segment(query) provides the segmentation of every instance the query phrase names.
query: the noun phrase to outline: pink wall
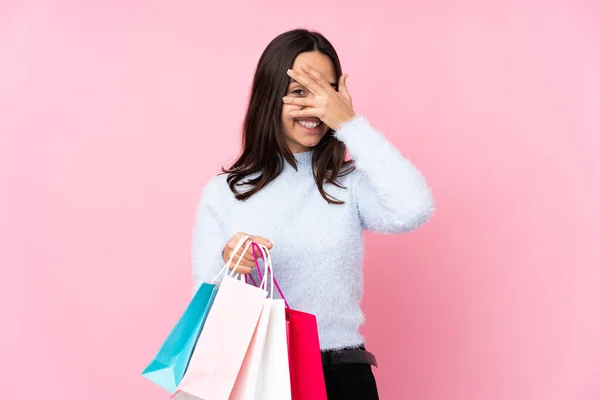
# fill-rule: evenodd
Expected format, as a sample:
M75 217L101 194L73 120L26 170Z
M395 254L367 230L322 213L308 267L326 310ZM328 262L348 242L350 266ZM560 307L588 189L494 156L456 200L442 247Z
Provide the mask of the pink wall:
M424 171L433 188L439 210L432 222L414 234L393 237L367 236L366 299L368 345L379 357L378 379L383 399L496 400L590 400L600 398L600 251L600 187L600 6L591 1L533 2L397 2L369 1L369 7L345 1L288 3L265 1L239 4L153 1L116 2L4 1L0 6L0 172L4 189L0 201L0 311L4 318L0 336L0 397L26 399L166 399L166 395L139 375L190 297L191 283L189 252L193 213L203 183L237 152L239 128L255 63L267 42L279 33L300 26L322 30L339 50L355 105Z

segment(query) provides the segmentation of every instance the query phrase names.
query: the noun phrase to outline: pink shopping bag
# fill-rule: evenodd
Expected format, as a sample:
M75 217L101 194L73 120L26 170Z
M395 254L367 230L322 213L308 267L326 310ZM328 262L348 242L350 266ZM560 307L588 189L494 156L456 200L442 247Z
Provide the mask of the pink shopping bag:
M314 315L287 308L286 311L286 320L288 324L288 351L290 376L293 400L326 400L327 396L321 354L316 318Z
M273 329L271 318L271 311L273 303L273 273L270 255L266 247L253 243L252 247L255 258L255 261L258 267L258 260L256 256L256 249L260 248L264 249L263 254L266 266L264 278L261 277L261 288L266 290L270 278L271 288L268 299L266 298L261 315L253 336L230 397L230 400L270 400L262 394L264 393L256 393L264 388L258 386L259 380L265 371L266 367L263 363L265 352L270 346L267 342L267 338L269 331ZM285 397L278 396L276 400L285 400ZM287 353L287 348L282 349Z

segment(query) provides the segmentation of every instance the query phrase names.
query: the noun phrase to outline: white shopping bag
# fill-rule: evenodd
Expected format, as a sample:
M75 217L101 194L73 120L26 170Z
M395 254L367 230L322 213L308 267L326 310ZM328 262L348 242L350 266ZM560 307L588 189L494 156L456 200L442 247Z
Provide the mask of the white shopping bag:
M265 299L265 304L258 323L238 375L229 400L248 400L259 399L254 395L259 374L259 370L262 358L269 323L271 304L271 299Z
M285 309L285 300L271 300L271 307L269 321L263 354L260 366L258 379L256 387L256 393L254 399L259 400L291 400L291 389L288 354Z
M259 249L263 253L265 268L265 274L261 283L261 289L267 289L267 284L270 283L269 298L265 299L265 304L258 324L230 398L234 400L291 400L291 390L288 357L287 352L287 339L285 309L285 300L273 300L274 282L274 276L271 256L269 250L263 245L254 245L253 249Z

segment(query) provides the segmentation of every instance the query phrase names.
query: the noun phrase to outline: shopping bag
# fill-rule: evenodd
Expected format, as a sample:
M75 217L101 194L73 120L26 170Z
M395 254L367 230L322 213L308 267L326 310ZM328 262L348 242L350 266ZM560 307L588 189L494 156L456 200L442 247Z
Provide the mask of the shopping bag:
M275 299L271 301L271 309L262 360L260 365L255 397L256 400L292 400L288 355L285 310L285 303L283 300Z
M230 398L232 400L247 400L262 399L264 398L256 395L257 384L260 372L270 320L271 307L273 300L273 273L270 255L266 247L260 245L264 249L263 256L265 260L265 274L261 281L261 288L266 289L269 282L268 276L271 282L271 288L269 297L265 299L265 303L257 326L233 388ZM252 246L255 257L255 261L258 267L258 261L256 255L256 250L259 246L253 243ZM287 348L282 349L287 353Z
M267 291L261 288L246 284L236 272L243 257L252 243L247 244L236 265L230 272L229 267L234 255L249 237L244 235L240 240L234 251L230 260L223 268L225 275L221 281L210 312L206 320L204 328L197 342L184 377L171 398L180 399L226 400L230 395L250 343L264 306Z
M297 400L326 400L327 396L318 334L317 321L315 315L287 308L285 311L288 331L288 349L289 365L292 395L292 399Z
M217 290L214 284L205 283L200 286L178 321L165 340L155 356L142 373L143 376L171 393L175 391L182 379L187 368L192 352L213 302Z
M281 294L279 286L276 282L274 275L271 255L267 247L253 245L253 255L257 266L258 278L262 279L256 248L260 251L265 262L265 275L269 269L271 271L270 292L270 312L264 348L259 367L254 400L291 400L291 389L288 356L287 351L287 324L285 318L285 312L286 304L285 300L273 299L273 289L275 285Z
M288 374L291 388L291 398L295 400L326 400L327 396L321 354L317 321L315 315L291 309L276 279L273 276L273 283L282 298L276 306L275 302L271 307L271 314L274 319L282 316L277 311L283 309L286 323L286 329L280 331L278 337L280 341L284 339L287 349L288 369L281 367ZM283 382L281 392L277 393L286 393L287 384L282 377L276 378L274 376L264 377L265 384L260 383L259 388L275 389L273 382ZM277 354L279 358L277 365L281 366L281 355L286 353L278 349ZM261 277L260 267L256 268L260 279ZM286 394L278 394L282 397L272 397L284 399ZM268 337L266 347L268 350L270 342ZM255 397L259 399L269 399L269 397ZM274 325L275 330L279 325ZM262 368L262 372L267 371ZM267 270L265 265L265 274Z

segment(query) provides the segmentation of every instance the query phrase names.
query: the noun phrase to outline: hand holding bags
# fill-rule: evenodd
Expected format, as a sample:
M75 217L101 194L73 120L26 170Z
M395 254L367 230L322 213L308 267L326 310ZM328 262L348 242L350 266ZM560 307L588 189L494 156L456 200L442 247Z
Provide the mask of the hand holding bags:
M224 400L228 399L245 356L264 305L266 290L249 285L235 278L235 272L251 243L247 244L233 271L228 271L231 260L223 268L226 272L205 324L203 331L198 340L186 373L181 383L172 397L176 399L191 399ZM238 248L250 237L246 236L241 239L233 254L237 253Z
M177 399L212 400L238 399L251 400L301 400L306 399L317 400L326 399L326 394L316 320L314 315L290 309L274 276L271 256L267 248L249 241L249 236L244 236L237 244L228 262L210 284L203 284L195 297L202 299L201 292L206 297L210 288L210 295L206 302L205 312L196 321L198 329L185 337L192 337L196 341L193 353L188 343L187 351L192 353L184 375L171 398ZM261 282L260 287L249 285L238 279L240 275L235 273L244 255L251 245ZM265 277L262 277L255 250L262 251L265 262ZM230 271L232 260L246 241L248 241L235 267ZM274 286L284 300L273 299ZM215 280L224 274L221 284L215 285ZM174 383L162 385L169 391ZM271 284L268 299L267 285ZM147 376L152 376L149 365Z

